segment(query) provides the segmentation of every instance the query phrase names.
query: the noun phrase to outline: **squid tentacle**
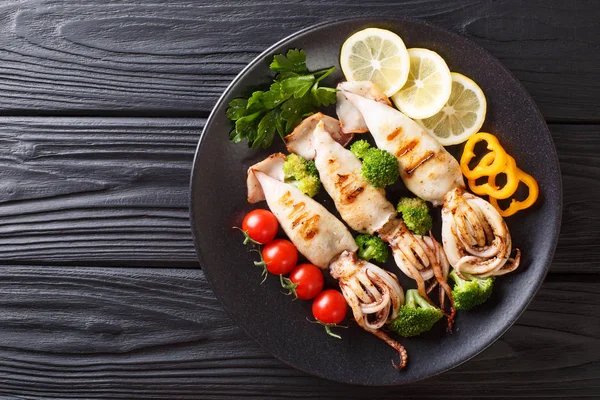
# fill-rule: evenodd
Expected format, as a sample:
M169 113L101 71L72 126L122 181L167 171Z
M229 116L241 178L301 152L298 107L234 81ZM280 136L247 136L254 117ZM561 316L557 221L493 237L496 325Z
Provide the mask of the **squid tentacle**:
M358 259L353 252L345 251L329 264L332 277L338 280L343 295L350 306L355 320L361 328L383 340L400 354L400 363L395 367L402 368L407 364L407 353L403 346L380 330L384 324L397 316L397 312L404 303L404 293L396 278L384 270L363 260Z
M512 243L510 234L505 222L495 209L488 202L469 193L460 187L447 193L442 213L443 226L442 233L445 251L451 264L459 277L464 278L461 272L467 273L480 278L501 275L515 270L520 265L520 250L513 260L509 262L512 251Z

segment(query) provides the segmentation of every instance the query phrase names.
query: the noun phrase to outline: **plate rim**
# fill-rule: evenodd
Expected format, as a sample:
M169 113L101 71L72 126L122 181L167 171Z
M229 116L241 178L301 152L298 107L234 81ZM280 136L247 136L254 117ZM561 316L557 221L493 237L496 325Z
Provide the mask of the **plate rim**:
M527 309L538 292L546 278L555 255L562 223L563 207L563 195L562 174L555 144L547 123L536 102L516 75L501 62L496 56L480 45L469 38L444 27L419 18L404 16L396 17L351 17L335 20L328 20L308 26L288 35L271 45L251 60L235 77L228 85L215 103L208 117L198 140L194 155L189 184L189 212L191 231L197 258L200 266L213 293L229 316L248 336L264 350L281 362L295 369L317 378L339 383L373 387L382 387L399 386L428 379L456 368L469 361L487 349L502 337L517 321ZM217 292L211 278L204 268L205 261L199 248L197 233L199 228L196 223L196 211L194 207L194 184L197 174L199 155L202 145L218 110L224 102L229 93L244 77L247 71L264 60L266 56L271 56L274 50L297 37L327 26L343 25L349 23L384 23L396 25L405 21L424 25L443 32L459 40L467 41L478 49L497 62L498 66L511 76L513 80L529 98L534 107L534 111L544 124L547 139L553 150L549 156L557 169L558 180L556 190L558 214L552 224L555 228L547 261L544 266L543 272L533 288L522 308L502 327L491 341L475 351L470 353L456 364L439 370L429 375L403 382L384 384L360 383L352 383L318 375L308 370L292 364L269 350L243 326L239 324Z

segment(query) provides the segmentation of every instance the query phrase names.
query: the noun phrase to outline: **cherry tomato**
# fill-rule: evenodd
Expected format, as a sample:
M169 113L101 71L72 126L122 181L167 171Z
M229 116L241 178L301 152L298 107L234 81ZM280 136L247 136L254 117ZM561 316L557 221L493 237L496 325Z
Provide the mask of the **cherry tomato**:
M297 284L295 290L297 297L303 300L311 299L321 292L324 284L324 279L323 274L319 268L312 264L301 264L292 270L289 277L292 283Z
M276 275L287 274L296 266L298 258L298 252L295 246L290 241L283 239L277 239L270 242L263 248L262 253L263 260L266 264L266 267L269 272Z
M315 318L325 324L338 324L345 318L347 311L347 304L343 296L339 291L333 289L329 289L320 293L315 299L312 304L312 313Z
M278 229L278 222L275 216L270 211L263 209L255 209L246 215L242 223L242 230L246 232L250 237L253 240L259 243L264 244L273 240L277 233Z

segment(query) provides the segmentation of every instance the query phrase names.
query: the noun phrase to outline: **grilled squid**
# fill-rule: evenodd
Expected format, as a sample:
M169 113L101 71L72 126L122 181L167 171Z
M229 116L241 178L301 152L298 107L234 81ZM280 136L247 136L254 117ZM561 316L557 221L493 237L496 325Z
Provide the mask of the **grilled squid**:
M361 328L383 340L400 354L400 364L396 367L401 368L405 366L407 361L407 354L403 346L380 330L384 324L396 316L399 309L404 304L404 293L395 276L380 268L356 257L357 246L346 226L320 204L293 186L284 182L281 169L286 156L276 153L249 168L247 182L249 203L265 200L289 238L303 255L314 264L322 268L330 267L331 276L339 281L344 297L352 309L354 317Z
M449 327L451 327L455 311L454 310L451 290L447 283L449 265L443 250L433 237L413 235L397 217L397 212L393 205L386 198L385 191L374 187L363 178L360 171L362 164L358 158L335 139L336 128L324 122L331 122L331 118L320 114L316 114L302 121L297 130L306 131L305 125L314 126L314 121L318 120L311 137L305 136L305 141L310 140L310 145L314 150L314 158L323 186L333 200L342 218L350 227L358 232L372 234L378 233L382 239L390 245L397 265L408 277L414 279L417 283L420 295L431 302L428 293L439 284L440 306L444 309L445 297L450 298ZM299 153L308 146L301 141L290 141L288 136L286 142L289 152ZM427 289L426 282L431 282Z
M323 186L333 200L343 220L353 229L359 232L373 234L383 227L390 219L396 216L396 210L386 198L384 190L373 187L360 174L362 163L355 155L335 140L335 129L340 129L336 119L318 113L304 120L296 129L302 130L306 124L312 127L311 135L305 137L304 141L294 140L295 134L286 137L286 145L289 151L295 153L307 159L314 159ZM309 146L304 142L309 142L314 151L306 158L301 152ZM334 120L338 126L332 128L328 121Z
M520 260L520 250L516 249L514 258L510 257L512 250L511 236L503 219L495 208L483 199L466 192L461 187L451 191L446 197L446 201L442 210L442 237L447 257L459 276L464 280L461 271L480 278L502 275L513 271L518 267Z
M430 202L435 206L441 205L447 192L456 187L464 187L462 172L458 163L433 137L428 134L414 121L389 105L363 97L346 89L346 83L338 86L347 100L360 111L378 147L388 151L397 157L400 169L400 176L409 190L419 197Z
M358 83L349 84L343 83L338 86L346 101L352 104L361 114L378 147L386 150L395 155L399 162L400 174L407 188L421 198L430 202L435 206L443 205L443 244L448 260L454 269L478 276L500 275L516 270L520 261L520 253L517 249L515 258L510 258L511 248L511 237L506 225L496 210L486 201L464 191L464 183L459 164L433 137L428 134L415 122L399 111L383 103L362 95L356 89ZM363 82L364 86L373 85L369 82Z
M326 269L330 261L345 250L356 251L357 247L351 234L341 221L334 217L327 209L292 185L283 182L282 166L286 156L281 153L277 153L249 168L248 173L248 198L251 203L265 199L270 209L279 221L282 228L301 254L317 266Z
M395 276L377 266L356 257L355 253L345 251L330 264L330 270L331 276L338 280L342 292L346 300L352 309L353 315L357 323L361 328L383 340L393 348L397 350L400 356L400 361L399 365L393 364L397 368L404 368L407 362L407 353L404 347L380 330L384 325L396 317L399 309L404 303L404 293Z

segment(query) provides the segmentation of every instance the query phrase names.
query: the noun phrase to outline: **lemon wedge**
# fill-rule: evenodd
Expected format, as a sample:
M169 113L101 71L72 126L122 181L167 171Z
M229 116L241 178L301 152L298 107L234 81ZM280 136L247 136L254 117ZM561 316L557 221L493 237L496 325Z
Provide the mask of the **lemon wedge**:
M342 45L340 57L340 64L347 81L360 81L367 80L376 84L386 96L391 96L403 87L407 79L410 65L410 59L404 43L400 37L391 31L375 28L367 28L352 35Z
M452 88L450 96L447 102L443 107L441 111L429 118L419 120L415 121L420 124L426 131L437 139L441 144L445 146L457 144L464 142L471 136L479 131L482 126L485 119L487 104L485 96L480 87L472 80L461 74L452 72Z
M403 113L412 118L417 119L421 119L430 117L436 114L444 107L450 96L452 85L452 80L450 71L443 58L436 53L430 50L419 48L412 48L408 50L410 61L410 69L408 79L404 86L395 94L392 97L393 102Z

